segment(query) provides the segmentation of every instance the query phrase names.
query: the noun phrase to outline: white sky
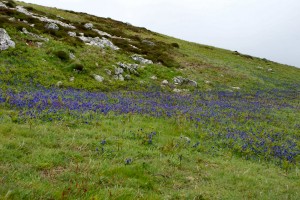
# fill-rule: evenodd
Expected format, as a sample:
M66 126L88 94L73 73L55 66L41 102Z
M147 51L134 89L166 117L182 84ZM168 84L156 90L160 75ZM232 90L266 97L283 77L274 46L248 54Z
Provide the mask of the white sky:
M22 0L26 2L88 13L103 17L108 17L138 26L145 27L150 30L179 38L186 40L227 49L233 50L290 65L300 67L300 0L75 0Z

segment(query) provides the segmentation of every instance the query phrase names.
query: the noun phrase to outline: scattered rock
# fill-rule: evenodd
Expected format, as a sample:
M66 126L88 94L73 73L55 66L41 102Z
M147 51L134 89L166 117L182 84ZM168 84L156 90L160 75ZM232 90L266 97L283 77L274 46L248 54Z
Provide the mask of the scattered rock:
M211 81L205 81L206 84L211 84Z
M95 80L99 82L103 82L104 80L104 78L102 76L94 74L93 76Z
M101 31L97 29L91 29L96 32L101 36L113 37L111 35L105 32Z
M132 74L136 74L137 76L138 72L139 71L137 71L139 67L139 66L138 64L134 64L120 63L119 61L118 65L123 69L127 71Z
M121 68L116 68L115 71L115 75L123 74L124 70Z
M153 61L146 59L145 59L141 56L136 54L130 57L132 58L132 59L142 64L153 64Z
M68 24L65 23L58 20L49 19L49 18L42 16L43 17L39 16L35 15L35 14L28 11L22 6L18 6L16 7L16 11L17 11L31 17L39 20L43 22L49 23L53 23L58 24L63 27L71 29L76 29L76 27L72 25Z
M170 83L166 80L163 80L162 83L162 85L168 85Z
M109 75L113 75L112 74L111 70L105 69L105 73L106 71L107 75L111 76Z
M100 39L99 37L92 38L92 37L79 36L79 37L85 44L93 46L97 46L101 48L109 47L110 48L114 50L118 50L121 49L116 46L109 40L105 38Z
M196 81L181 77L182 76L176 76L178 77L174 77L173 80L175 85L187 85L195 87L197 87L197 85L198 85Z
M84 33L79 33L80 36L84 36Z
M149 77L153 80L157 80L157 77L155 76Z
M76 32L73 32L69 31L68 34L70 37L76 37Z
M155 43L151 41L147 40L143 40L142 43L144 43L150 46L155 46Z
M43 43L41 42L36 42L36 46L39 48L41 48L43 45Z
M7 6L1 2L0 3L0 8L7 8Z
M0 29L0 49L1 51L6 50L11 47L14 48L15 48L15 42L13 42L8 34L5 29L1 28Z
M185 92L189 92L189 90L187 89L179 89L175 88L173 91L173 92L178 93Z
M76 77L70 77L69 81L72 82L74 82L75 78Z
M93 24L91 23L87 23L83 26L87 29L92 30L93 28Z
M242 88L238 87L232 87L232 89L236 90L240 90Z
M125 76L125 80L131 80L131 76L128 74L126 75Z
M62 81L58 81L56 84L57 87L60 87L64 84L63 83Z
M120 75L115 75L114 78L116 80L124 81L124 78L122 74L118 74Z
M27 30L26 28L22 28L22 32L25 34L35 38L42 41L47 42L50 40L47 38L45 38L36 34L32 33L28 31Z
M70 59L74 60L76 57L73 53L69 53L69 55Z
M13 21L17 20L13 17L9 18L9 21Z
M273 72L273 69L269 68L268 71L269 72Z
M54 23L49 23L45 25L45 28L49 30L51 30L58 31L59 29L58 25Z
M263 69L263 67L259 66L257 66L257 69Z

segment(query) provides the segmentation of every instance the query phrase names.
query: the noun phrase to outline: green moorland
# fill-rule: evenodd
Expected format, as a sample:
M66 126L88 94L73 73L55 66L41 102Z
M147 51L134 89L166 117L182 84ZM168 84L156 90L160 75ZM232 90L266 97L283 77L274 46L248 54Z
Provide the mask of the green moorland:
M300 69L239 53L204 45L197 44L173 38L125 23L106 18L19 2L3 1L4 7L0 5L0 28L4 28L15 43L15 47L0 52L0 199L296 199L300 199L300 90ZM91 37L105 38L121 49L102 48L86 44L77 37L70 37L69 31ZM77 29L71 29L59 25L59 31L45 29L46 22L25 14L15 8L19 5L37 16L43 16L72 25ZM131 75L127 80L115 80L114 74L119 62L139 65L135 72L124 69L124 75ZM181 76L196 82L197 86L189 84L174 84L173 77ZM142 64L130 58L135 53L153 61L153 64ZM110 35L101 36L96 31L85 27L85 23L92 23L94 28ZM103 82L95 81L95 74L102 76ZM23 28L34 34L24 34ZM36 35L50 40L45 41Z

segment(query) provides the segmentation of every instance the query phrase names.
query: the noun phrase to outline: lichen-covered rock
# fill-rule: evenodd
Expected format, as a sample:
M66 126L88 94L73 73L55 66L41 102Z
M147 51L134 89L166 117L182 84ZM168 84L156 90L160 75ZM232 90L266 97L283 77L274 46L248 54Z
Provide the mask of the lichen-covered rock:
M119 62L118 65L123 69L132 74L138 75L138 71L137 71L139 67L139 65L137 64L131 64L123 63Z
M70 37L76 37L76 32L73 32L69 31L68 34Z
M95 46L99 46L97 47L103 48L108 47L114 50L118 50L120 49L116 46L109 40L105 38L100 39L99 37L92 38L92 37L79 36L79 40L80 39L85 43L88 45Z
M23 33L30 36L42 41L47 42L50 40L47 38L45 38L36 34L32 33L26 30L28 29L24 28L22 30Z
M93 76L95 80L99 82L103 82L104 80L104 78L102 76L94 74Z
M77 57L72 53L69 53L69 57L72 61L73 60Z
M136 61L142 64L153 64L153 61L146 59L139 55L135 54L136 55L132 55L131 58Z
M168 85L170 83L166 80L163 80L162 83L162 85Z
M115 68L115 75L123 74L124 70L121 68Z
M7 8L7 6L1 2L0 3L0 8Z
M11 47L14 48L15 46L15 42L13 42L8 34L5 29L1 28L0 29L0 49L1 51L6 50Z
M58 25L54 23L49 23L45 25L45 28L49 30L51 30L58 31L59 29Z
M50 18L44 17L43 17L36 15L35 14L30 12L23 7L21 6L17 6L16 8L16 12L17 11L31 17L39 20L43 22L49 23L53 23L58 24L63 27L71 29L76 29L76 27L72 25L62 22L58 20L48 19Z
M125 80L131 80L131 76L128 74L125 75Z
M87 29L92 30L93 28L93 24L91 23L87 23L83 26Z
M114 75L114 78L115 80L124 81L124 78L122 74L118 74L120 75Z
M181 77L182 76L176 76L178 77L174 77L173 80L175 85L186 85L190 86L197 87L197 85L198 85L196 81Z
M106 71L107 75L111 76L109 75L113 75L112 74L111 70L105 69L105 73Z

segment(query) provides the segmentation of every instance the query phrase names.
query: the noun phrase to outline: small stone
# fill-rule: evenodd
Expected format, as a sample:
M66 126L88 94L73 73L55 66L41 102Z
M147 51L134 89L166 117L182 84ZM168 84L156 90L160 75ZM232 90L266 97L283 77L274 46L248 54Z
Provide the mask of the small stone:
M70 37L76 37L77 33L76 35L76 32L73 32L69 31L68 34Z
M99 82L103 82L104 80L104 78L102 76L94 74L95 75L93 75L95 80Z
M170 83L166 80L163 80L162 83L162 85L166 85Z
M70 77L69 81L72 82L74 82L75 78L76 77Z
M91 23L87 23L83 26L87 29L92 30L93 28L93 24Z
M62 81L58 81L56 84L57 87L60 87L64 84L63 83Z
M205 81L206 84L210 84L212 82L210 81Z
M111 70L105 69L105 71L107 74L107 75L111 76L112 74Z
M7 8L7 6L1 2L0 3L0 8Z
M125 75L125 80L131 80L131 76L128 74Z
M173 92L178 93L182 92L182 90L180 89L175 88L173 91Z
M58 25L54 23L49 23L45 25L45 28L49 30L51 30L58 31L59 29Z
M157 80L157 77L155 76L149 77L153 80Z
M69 53L69 55L70 59L74 60L76 57L73 53Z
M232 87L232 89L236 90L240 90L242 88L238 87Z
M273 72L273 69L269 68L268 71L269 72Z
M43 43L41 42L36 42L36 46L39 48L41 48L43 45Z
M79 33L80 36L84 36L84 33Z
M0 29L0 50L3 51L1 50L6 50L11 47L14 48L15 48L15 42L13 42L8 34L5 29L1 28Z
M123 74L124 70L121 68L117 68L116 67L115 72L116 75Z

